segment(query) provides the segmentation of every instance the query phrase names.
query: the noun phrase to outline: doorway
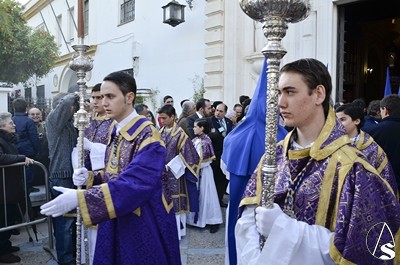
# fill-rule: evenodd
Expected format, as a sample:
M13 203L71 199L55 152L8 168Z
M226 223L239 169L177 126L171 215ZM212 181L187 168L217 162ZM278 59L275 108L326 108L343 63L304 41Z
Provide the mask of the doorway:
M383 1L377 0L362 0L338 6L339 21L338 30L338 65L336 101L351 102L357 98L363 98L367 103L375 99L382 99L384 95L387 68L389 69L390 81L392 92L397 94L400 86L400 0L387 0Z

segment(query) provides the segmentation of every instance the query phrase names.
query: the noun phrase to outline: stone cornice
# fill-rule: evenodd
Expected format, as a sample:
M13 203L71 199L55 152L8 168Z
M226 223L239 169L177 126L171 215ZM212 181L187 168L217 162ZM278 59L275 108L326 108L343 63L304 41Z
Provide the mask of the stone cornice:
M56 61L54 67L60 66L68 64L72 57L75 53L76 52L73 52L66 54L59 57ZM91 56L95 55L97 49L97 45L91 45L89 49L88 50L85 55L87 55Z
M25 21L27 21L38 13L43 9L49 4L55 0L39 0L27 10L24 12L23 16L22 16Z

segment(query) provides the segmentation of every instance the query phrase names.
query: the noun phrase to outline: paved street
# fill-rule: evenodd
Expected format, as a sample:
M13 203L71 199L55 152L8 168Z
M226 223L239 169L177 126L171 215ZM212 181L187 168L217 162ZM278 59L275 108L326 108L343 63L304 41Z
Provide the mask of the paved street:
M216 265L220 265L224 264L225 245L224 241L225 225L221 225L220 229L217 233L213 234L210 233L208 228L205 229L201 229L193 227L187 227L187 236L182 239L180 243L182 262L183 265L206 265L211 264ZM14 254L21 256L22 262L13 264L36 265L55 265L57 264L54 258L55 254L55 250L49 250L48 245L48 228L47 223L42 223L37 225L38 237L38 241L37 243L31 228L30 232L34 242L29 242L29 237L25 228L20 228L20 235L13 235L11 239L14 245L18 246L22 249ZM225 208L223 208L223 213L225 217Z

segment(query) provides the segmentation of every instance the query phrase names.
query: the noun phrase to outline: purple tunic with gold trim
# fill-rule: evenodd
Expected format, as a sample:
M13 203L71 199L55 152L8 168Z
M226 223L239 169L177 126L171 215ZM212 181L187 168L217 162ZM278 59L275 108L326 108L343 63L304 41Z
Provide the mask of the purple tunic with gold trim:
M378 172L383 178L387 180L394 191L398 190L397 189L397 185L396 181L394 177L394 172L389 162L386 154L383 149L379 146L369 134L363 131L360 131L359 138L355 144L357 148L364 154L370 164L376 168Z
M179 214L193 212L198 212L198 193L196 185L198 179L200 167L200 159L197 152L192 143L192 142L182 128L175 124L171 129L167 129L164 127L160 129L161 137L165 144L167 152L165 165L167 164L175 157L179 155L186 167L185 174L177 180L172 172L164 170L163 175L163 183L167 183L164 186L164 192L166 195L170 194L172 198L172 202L167 200L169 207L174 207L175 214Z
M78 191L78 198L84 224L89 225L98 224L98 230L95 253L93 264L119 264L123 265L134 264L181 264L175 216L173 211L167 211L163 201L161 176L165 163L165 148L158 132L150 122L145 118L138 116L120 130L119 135L115 135L115 126L106 150L106 170L89 175L88 185L91 189Z
M311 148L300 150L290 150L290 143L294 132L289 133L284 140L279 143L277 149L277 160L278 170L275 185L275 201L283 209L288 205L286 200L289 183L289 179L297 177L300 182L294 193L293 209L296 219L312 225L316 224L327 228L334 233L330 248L330 256L336 264L384 264L382 260L375 258L385 254L380 247L387 243L396 244L395 249L399 254L400 230L400 207L392 185L394 176L387 176L390 181L381 177L374 167L369 164L358 150L351 146L343 126L335 117L331 109L323 129ZM241 205L259 204L261 192L261 171L263 157L256 171L248 182ZM396 255L395 259L389 260L385 264L394 264L399 261L400 255ZM381 230L383 222L387 224L386 229ZM376 245L376 252L372 256ZM393 247L388 246L393 251Z
M107 145L110 133L110 128L114 120L109 118L106 116L99 117L98 115L93 115L90 119L89 123L89 127L85 130L85 137L90 141L95 143L99 143ZM91 170L91 165L89 153L88 151L85 151L85 167L89 170Z

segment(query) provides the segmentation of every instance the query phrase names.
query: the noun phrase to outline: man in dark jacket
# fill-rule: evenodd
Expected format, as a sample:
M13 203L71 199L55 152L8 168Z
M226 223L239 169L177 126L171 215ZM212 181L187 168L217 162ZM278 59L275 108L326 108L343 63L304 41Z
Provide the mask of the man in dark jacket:
M27 104L24 98L18 98L13 101L14 112L14 116L12 119L16 126L16 131L18 135L18 141L16 145L18 150L18 153L26 156L34 158L39 153L40 149L40 141L36 126L32 119L29 118L27 112ZM32 186L34 178L33 172L31 168L27 167L26 172L26 183L28 194L33 191Z
M380 101L380 105L382 120L381 122L377 124L365 129L366 132L371 135L376 142L380 145L387 155L388 159L391 164L396 176L397 185L398 185L400 191L400 140L399 136L400 128L400 96L394 94L385 97Z
M5 168L3 177L3 171L0 169L0 227L9 226L14 224L17 216L19 216L18 205L22 203L24 198L23 181L23 168L18 166L19 167L9 167ZM17 140L16 127L11 118L11 114L7 112L0 113L0 165L7 165L20 162L24 162L28 165L33 163L33 159L27 157L19 154L15 144ZM0 263L16 263L22 260L17 256L12 254L12 252L17 252L19 248L11 245L10 239L11 235L11 230L0 232ZM6 201L4 201L4 188L6 191ZM5 220L5 210L7 214L7 220ZM3 185L3 180L5 184L5 188Z

